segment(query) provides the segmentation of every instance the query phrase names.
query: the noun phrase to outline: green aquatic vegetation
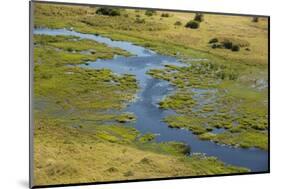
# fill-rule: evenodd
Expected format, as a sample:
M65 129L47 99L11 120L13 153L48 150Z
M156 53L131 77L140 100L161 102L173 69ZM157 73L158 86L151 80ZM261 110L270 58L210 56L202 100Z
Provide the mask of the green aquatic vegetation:
M238 72L241 68L236 67L236 65L225 65L220 63L205 62L192 63L187 67L182 67L166 65L164 69L153 69L148 72L151 76L160 79L166 80L176 86L178 91L159 102L160 107L166 109L172 109L181 115L175 116L169 116L163 119L170 127L177 128L185 128L191 131L203 140L210 140L217 139L214 141L230 145L238 145L234 139L230 142L226 140L223 136L227 135L231 139L230 135L236 133L249 133L254 132L254 136L263 136L263 132L267 130L268 126L267 119L267 104L263 102L267 98L267 94L266 90L260 91L255 89L240 82ZM242 138L241 141L243 147L256 147L264 149L267 145L267 140L261 139L258 145L254 145L255 141L255 137L249 137L249 141ZM224 128L225 130L222 134L215 135L207 133L214 128ZM203 89L207 91L202 93L196 90L201 90ZM209 103L201 105L205 101ZM213 92L207 92L212 89Z
M179 88L193 87L194 88L212 88L217 87L221 80L238 80L238 73L236 69L231 67L211 62L200 62L198 63L193 63L187 67L182 67L166 65L165 69L159 70L161 69L153 69L148 72L151 76L159 79L163 79L168 81Z
M147 133L143 135L139 138L139 141L144 143L152 141L155 139L155 134L149 133Z
M144 143L138 144L139 148L145 150L147 150L155 152L162 154L177 156L185 155L190 153L190 146L187 145L183 143L177 142L163 142L161 143Z
M101 58L108 59L113 57L113 55L119 55L128 56L131 54L126 51L122 50L118 48L109 48L104 44L96 42L92 40L84 39L80 39L79 37L71 36L58 36L38 35L34 35L34 43L36 47L38 46L51 47L56 49L57 50L63 50L63 52L56 52L58 53L65 54L65 56L79 56L84 55L84 58L89 57L89 59L94 61L98 58ZM75 52L78 51L78 52L85 51L89 51L90 54L87 54L88 56L85 56L85 54L73 53L67 53L70 52Z
M113 142L114 143L119 141L119 138L106 132L100 132L96 133L96 136L101 139L106 141Z
M207 132L207 128L205 126L201 126L204 124L204 120L194 116L189 116L183 115L179 116L175 115L171 115L164 118L164 121L172 128L185 128L191 131L192 131L193 134L199 135L204 133Z
M172 109L182 111L190 111L193 106L194 106L195 102L193 99L191 94L182 92L179 92L175 94L166 98L162 101L159 104L160 108L167 109Z
M85 112L92 110L121 109L127 101L132 100L137 89L137 84L135 79L130 75L115 75L109 70L102 69L98 70L88 69L69 65L82 64L89 60L93 61L100 57L107 58L112 58L114 54L124 52L123 50L110 48L102 44L90 41L91 40L79 40L75 37L49 36L35 35L34 38L36 45L34 51L35 69L34 67L35 97L39 98L48 98L50 103L52 102L63 109L65 112L80 109ZM96 50L95 55L81 54L78 52L67 52L63 44L70 46L77 51L84 50L90 47Z
M216 134L209 132L201 134L198 136L201 140L210 140L208 141L212 140L213 140L213 139L216 135Z
M121 125L113 125L109 126L103 126L98 128L98 130L105 131L109 132L111 135L116 137L120 139L120 142L131 142L135 141L137 137L140 133L136 129L132 127L128 127Z
M255 147L260 148L264 150L268 150L268 143L267 145L268 138L268 134L266 133L258 132L254 130L248 129L250 130L246 130L239 133L234 133L226 132L219 134L212 138L212 140L218 143L231 145L234 146L238 146L244 148Z
M99 57L97 56L89 55L77 53L73 53L62 51L58 51L52 48L46 47L35 47L34 52L35 56L34 61L35 64L52 64L55 66L64 65L68 65L81 64L87 61L94 61Z
M55 101L60 102L60 106L68 106L69 110L72 107L77 107L85 109L100 109L98 110L107 109L119 109L124 106L123 102L133 99L136 91L136 82L134 85L130 82L124 83L123 76L119 76L115 75L108 70L103 70L99 71L95 70L76 67L64 67L55 69L55 70L44 65L37 68L35 75L35 96L44 96L50 98L54 98ZM52 72L48 72L52 75L50 79L41 79L41 72L46 72L54 70ZM122 79L122 82L111 82L113 79L117 81Z
M202 111L205 112L213 112L214 110L214 105L206 105L202 107Z
M56 35L57 36L45 35L33 35L34 44L35 46L42 45L50 45L51 43L55 43L67 41L72 41L80 39L78 38L80 37L72 36Z
M125 113L123 114L122 114L116 118L116 122L117 121L121 123L124 123L134 121L135 120L135 116L131 113Z

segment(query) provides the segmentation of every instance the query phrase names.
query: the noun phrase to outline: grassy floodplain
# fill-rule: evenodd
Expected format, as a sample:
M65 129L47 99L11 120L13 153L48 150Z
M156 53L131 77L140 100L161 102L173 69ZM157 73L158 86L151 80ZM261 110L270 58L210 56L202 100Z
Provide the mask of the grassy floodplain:
M85 62L111 58L115 55L130 56L128 52L89 40L82 39L72 36L56 36L34 35L34 104L35 124L34 147L34 183L38 185L74 183L181 176L191 176L235 173L248 171L247 169L227 165L213 157L198 155L186 156L190 147L178 142L156 143L152 133L142 134L132 126L136 117L130 112L119 113L134 99L139 87L135 76L126 74L117 75L106 69L90 69L79 66ZM57 5L35 3L35 15L34 22L35 28L43 27L52 28L71 28L78 32L108 36L113 39L129 41L151 49L162 54L175 56L187 63L189 67L166 66L165 69L151 70L147 73L153 77L169 81L178 89L159 103L159 108L175 110L178 114L164 118L170 127L189 129L202 140L210 140L218 143L247 148L255 147L267 150L268 134L267 111L268 102L267 89L268 74L267 18L260 18L258 22L253 22L251 17L212 15L206 14L198 29L185 28L185 24L194 18L194 13L186 13L164 12L148 13L144 10L135 10L121 9L120 15L112 16L96 14L96 7ZM240 51L233 51L226 48L214 48L210 40L215 39L216 46L228 41L239 46ZM213 130L223 128L223 132L214 134ZM201 103L204 99L207 103Z

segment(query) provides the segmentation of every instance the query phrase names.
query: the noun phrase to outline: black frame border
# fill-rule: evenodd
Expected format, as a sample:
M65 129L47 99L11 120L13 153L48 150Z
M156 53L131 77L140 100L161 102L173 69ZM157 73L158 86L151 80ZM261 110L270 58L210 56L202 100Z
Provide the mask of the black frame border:
M231 13L202 11L170 9L157 8L141 7L128 6L112 5L94 4L65 2L49 1L34 0L30 0L29 3L29 188L47 188L60 187L75 186L96 185L103 184L126 183L138 182L149 181L155 181L172 180L179 179L202 178L206 178L219 177L230 176L253 175L270 173L270 135L270 36L270 15L243 14L237 13ZM78 183L62 184L38 185L33 185L33 112L32 108L33 91L33 20L33 14L34 10L32 5L35 3L50 4L62 5L83 6L92 6L96 7L98 6L102 7L123 8L128 9L151 10L164 11L171 12L194 13L200 13L217 15L234 16L239 16L252 17L254 16L266 18L268 19L268 170L266 171L243 173L222 174L210 175L187 176L173 177L162 177L158 178L138 179L107 181Z

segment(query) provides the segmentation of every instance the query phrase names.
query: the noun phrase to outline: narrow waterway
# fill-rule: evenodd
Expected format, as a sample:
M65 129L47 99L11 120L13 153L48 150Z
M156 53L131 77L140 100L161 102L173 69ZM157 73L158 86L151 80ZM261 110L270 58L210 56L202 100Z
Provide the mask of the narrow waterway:
M150 69L162 68L167 64L181 66L189 66L186 64L182 63L174 57L166 56L162 55L140 46L124 41L114 41L109 38L97 35L80 33L63 29L50 29L42 28L34 30L34 34L57 35L70 35L103 43L111 47L117 47L125 50L135 55L130 57L116 56L112 59L98 60L94 62L88 62L84 66L96 69L107 68L118 74L122 74L126 73L135 75L140 87L137 100L132 103L127 107L126 111L133 112L137 118L134 127L143 133L152 133L157 134L156 142L173 141L183 142L191 146L191 153L204 153L209 156L214 156L228 164L250 168L252 172L268 171L268 152L255 148L244 149L221 145L216 144L212 142L199 140L197 137L187 130L183 129L177 129L169 128L167 124L162 121L164 117L175 113L176 112L160 109L157 104L157 103L166 96L172 93L175 89L166 81L153 78L145 73Z

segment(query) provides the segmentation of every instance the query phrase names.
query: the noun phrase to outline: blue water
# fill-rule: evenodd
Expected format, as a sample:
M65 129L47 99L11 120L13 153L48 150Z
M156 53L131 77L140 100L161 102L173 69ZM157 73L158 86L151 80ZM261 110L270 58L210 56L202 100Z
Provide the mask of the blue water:
M120 56L116 56L112 59L102 60L98 60L94 62L88 62L84 66L96 69L107 68L118 74L131 74L135 75L140 87L138 94L137 100L132 103L127 107L126 111L133 112L137 118L135 125L136 129L143 133L148 133L148 132L157 134L156 142L173 141L183 142L191 146L191 153L204 153L209 156L214 156L228 164L250 168L252 172L268 171L268 152L255 148L244 149L221 145L216 144L210 141L203 141L198 139L197 137L187 130L170 128L167 124L162 121L165 116L176 113L175 112L161 109L159 109L157 103L167 95L171 94L175 89L166 81L153 78L145 73L152 68L162 68L166 64L181 66L189 66L186 64L182 63L174 57L166 56L162 55L140 46L134 45L133 43L122 41L114 41L109 38L90 34L84 34L64 29L48 29L42 28L40 29L35 29L34 34L57 35L71 35L86 39L94 40L98 42L103 43L111 47L118 47L131 53L135 56L126 57ZM198 91L198 99L201 99L201 91ZM222 130L214 130L213 133L218 133Z

